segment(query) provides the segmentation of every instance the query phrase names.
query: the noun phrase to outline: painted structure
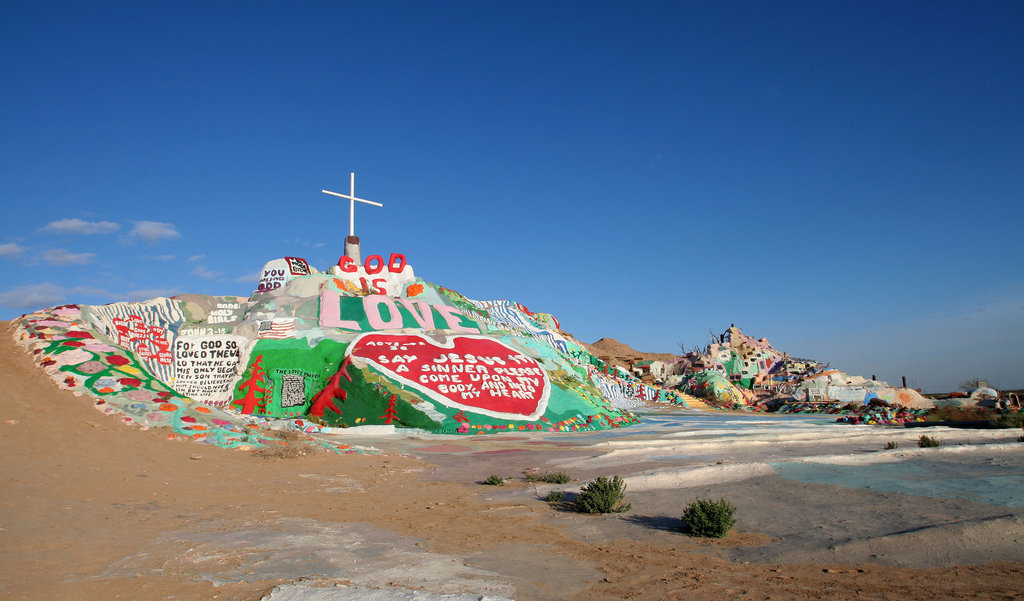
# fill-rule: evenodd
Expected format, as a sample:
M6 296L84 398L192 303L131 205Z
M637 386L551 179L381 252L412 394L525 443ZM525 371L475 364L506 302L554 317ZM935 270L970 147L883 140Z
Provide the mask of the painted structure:
M643 383L627 373L617 373L564 333L553 316L532 312L511 300L476 301L417 278L403 255L394 253L387 257L372 255L358 265L347 255L323 274L298 257L287 257L267 262L251 297L184 295L135 303L59 307L24 316L14 324L14 335L62 387L95 397L98 407L123 414L128 423L172 426L178 433L229 446L246 444L247 419L260 417L296 419L303 429L381 424L451 433L475 433L511 430L574 431L621 427L638 421L626 408L653 401L687 405L687 395Z
M732 326L701 352L692 352L676 363L641 362L638 375L603 362L561 330L557 319L508 300L478 301L416 277L403 254L371 255L359 264L348 254L324 274L296 256L268 261L251 297L193 295L96 306L65 305L16 319L13 334L60 386L95 397L98 409L122 414L126 422L149 426L171 426L176 434L228 446L248 446L261 439L252 429L260 418L289 419L306 432L336 426L388 425L448 433L478 433L510 430L575 431L621 427L638 421L628 410L657 402L703 408L700 398L731 405L750 405L770 396L811 403L866 403L876 398L915 408L928 403L916 392L850 376L813 361L797 359L776 350L766 339L754 340Z
M746 335L733 325L704 349L689 353L669 371L676 375L667 377L666 381L697 397L707 398L720 403L746 405L769 399L785 398L796 402L817 403L867 404L876 399L913 408L931 407L933 403L915 390L890 386L886 382L871 380L845 373L813 360L795 358L774 348L766 338L756 339Z

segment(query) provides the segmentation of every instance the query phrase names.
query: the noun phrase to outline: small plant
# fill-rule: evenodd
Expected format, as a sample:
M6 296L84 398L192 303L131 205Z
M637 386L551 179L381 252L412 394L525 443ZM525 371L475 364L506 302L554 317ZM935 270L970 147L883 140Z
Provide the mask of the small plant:
M304 435L296 430L256 430L248 429L247 434L252 438L261 439L261 445L255 453L256 456L267 459L290 459L305 455L311 451L311 447L303 441Z
M899 445L896 441L890 441L885 444L884 449L888 450L897 449Z
M918 447L924 448L939 447L941 443L934 437L930 437L926 435L922 435L918 441Z
M553 503L558 503L564 501L565 497L564 492L560 491L550 491L546 498L545 497L546 502Z
M497 475L492 474L486 478L483 482L483 484L490 485L499 486L504 484L504 478Z
M611 479L601 476L583 486L575 501L575 510L584 513L616 513L628 511L631 505L624 502L626 484L620 476L615 476Z
M936 407L929 411L925 418L927 421L992 421L997 420L1000 416L997 412L989 408L977 407L966 407L954 405L943 405L945 406Z
M571 478L567 473L560 472L541 474L534 468L534 469L524 471L524 476L527 481L532 482L541 482L557 484L564 484L570 482Z
M714 501L698 498L686 507L682 516L684 524L684 529L694 536L716 538L723 538L736 523L733 516L737 508L725 500Z
M1000 415L996 422L997 428L1020 428L1024 429L1024 412L1016 411L1003 411Z
M570 476L564 472L556 472L554 473L547 473L540 478L544 483L561 484L565 484L571 481Z

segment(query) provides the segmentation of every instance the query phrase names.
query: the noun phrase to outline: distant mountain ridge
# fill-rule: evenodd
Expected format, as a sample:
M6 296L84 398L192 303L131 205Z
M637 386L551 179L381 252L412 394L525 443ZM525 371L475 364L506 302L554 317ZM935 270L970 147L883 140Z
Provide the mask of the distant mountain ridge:
M670 353L653 353L637 351L628 345L613 338L605 337L591 344L583 344L592 354L604 360L609 360L614 364L629 368L629 364L639 361L661 361L669 363L680 360L683 356Z

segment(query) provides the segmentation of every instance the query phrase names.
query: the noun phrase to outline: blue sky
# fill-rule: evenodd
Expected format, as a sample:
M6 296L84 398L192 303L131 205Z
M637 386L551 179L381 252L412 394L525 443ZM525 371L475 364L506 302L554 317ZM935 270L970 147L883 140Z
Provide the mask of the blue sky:
M420 276L478 299L509 298L559 317L565 329L587 342L610 336L641 350L670 352L700 344L732 323L792 354L827 361L849 372L943 392L974 376L1004 387L1024 387L1024 116L1024 4L1017 2L732 2L158 3L6 2L0 8L0 190L0 319L63 302L102 303L186 292L249 295L266 260L299 255L323 270L340 257L348 227L347 202L321 194L321 188L345 191L354 170L357 195L385 205L357 208L356 227L365 255L402 252Z

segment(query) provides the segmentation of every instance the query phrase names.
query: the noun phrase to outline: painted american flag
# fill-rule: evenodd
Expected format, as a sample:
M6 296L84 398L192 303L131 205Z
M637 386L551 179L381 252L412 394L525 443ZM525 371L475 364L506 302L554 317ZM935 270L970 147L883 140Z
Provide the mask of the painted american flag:
M294 320L290 319L280 320L276 319L274 320L261 321L258 330L258 337L262 339L282 339L292 337L295 332Z

